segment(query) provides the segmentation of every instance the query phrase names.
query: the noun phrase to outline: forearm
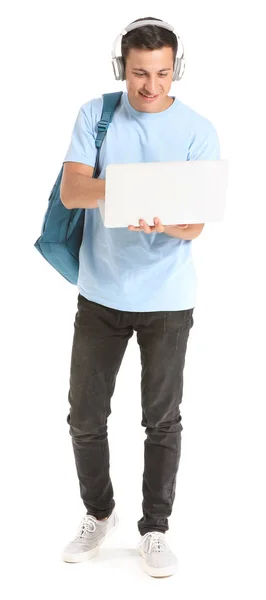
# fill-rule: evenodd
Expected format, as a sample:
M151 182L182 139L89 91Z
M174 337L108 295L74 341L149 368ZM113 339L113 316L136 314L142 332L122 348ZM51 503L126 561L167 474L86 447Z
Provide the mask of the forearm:
M174 226L165 226L164 231L165 234L170 236L184 240L192 240L199 236L204 226L204 224L191 224L186 228L180 228L178 225Z
M68 178L63 181L61 186L60 193L61 201L67 209L82 208L86 209L93 208L98 208L98 199L105 199L105 179L92 178L80 173L75 173L75 176L72 175L68 180Z

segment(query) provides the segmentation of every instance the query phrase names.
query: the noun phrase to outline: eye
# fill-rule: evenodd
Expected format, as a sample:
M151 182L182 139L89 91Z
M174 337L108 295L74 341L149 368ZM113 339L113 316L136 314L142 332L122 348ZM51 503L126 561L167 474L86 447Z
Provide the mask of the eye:
M161 73L160 76L162 77L166 77L167 75L167 73Z
M139 74L141 73L134 73L135 76L139 77L143 77L145 75L143 73Z

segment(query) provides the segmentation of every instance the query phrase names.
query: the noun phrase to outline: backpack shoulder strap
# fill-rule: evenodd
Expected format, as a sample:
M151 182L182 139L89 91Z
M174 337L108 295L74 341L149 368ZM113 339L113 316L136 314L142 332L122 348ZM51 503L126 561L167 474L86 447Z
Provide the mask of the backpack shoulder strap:
M99 159L100 154L100 150L109 126L111 122L116 108L122 96L123 92L116 92L114 93L103 94L103 106L102 111L101 118L97 125L97 134L96 138L95 143L97 149L97 153L95 165L93 173L93 178L98 177Z
M98 131L97 136L95 142L97 149L101 147L108 128L111 122L113 115L122 95L123 92L116 92L114 93L103 94L103 105L101 118L98 124Z

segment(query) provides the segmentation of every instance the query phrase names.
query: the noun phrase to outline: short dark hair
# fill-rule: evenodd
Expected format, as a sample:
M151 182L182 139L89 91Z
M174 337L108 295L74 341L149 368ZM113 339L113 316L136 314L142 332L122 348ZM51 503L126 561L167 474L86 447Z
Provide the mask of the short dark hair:
M127 57L131 49L145 49L151 50L160 49L163 47L171 47L173 51L173 60L175 61L178 47L177 36L169 30L160 27L156 25L146 25L128 32L122 38L121 48L122 52L122 58L125 66ZM163 21L160 19L156 19L153 17L146 17L144 18L138 19L134 22L146 20L152 20Z

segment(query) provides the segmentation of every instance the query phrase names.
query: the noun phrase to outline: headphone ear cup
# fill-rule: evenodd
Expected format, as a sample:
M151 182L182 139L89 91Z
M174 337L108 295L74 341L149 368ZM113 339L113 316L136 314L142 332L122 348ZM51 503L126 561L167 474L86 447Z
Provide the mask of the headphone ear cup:
M182 58L176 58L174 68L172 81L177 81L181 79L184 73L185 67L185 60Z
M115 78L117 80L124 80L124 65L122 57L117 57L112 59L112 61Z
M118 57L117 59L118 63L118 68L120 76L120 80L123 81L125 78L125 74L124 63L122 57Z

